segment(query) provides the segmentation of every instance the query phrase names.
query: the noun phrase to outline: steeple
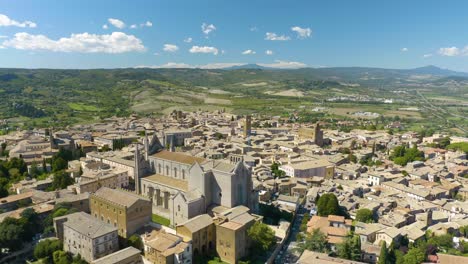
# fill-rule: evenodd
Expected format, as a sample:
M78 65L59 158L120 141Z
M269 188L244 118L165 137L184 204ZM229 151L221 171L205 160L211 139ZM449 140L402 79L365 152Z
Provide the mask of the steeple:
M146 129L145 130L144 146L145 152L145 160L148 160L149 150L149 142L148 135Z
M135 147L134 160L135 162L134 171L135 191L137 194L141 194L140 185L140 156L138 142L136 145L135 143Z

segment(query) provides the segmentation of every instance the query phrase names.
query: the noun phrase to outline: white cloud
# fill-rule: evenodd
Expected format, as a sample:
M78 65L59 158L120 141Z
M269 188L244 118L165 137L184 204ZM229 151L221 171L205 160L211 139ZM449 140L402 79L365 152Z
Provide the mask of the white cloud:
M266 50L265 53L267 55L273 55L273 51L271 50Z
M265 38L265 40L278 41L285 41L290 40L290 38L289 36L281 35L277 35L276 33L268 32L267 31Z
M192 46L189 52L194 53L211 53L215 55L219 54L218 53L218 49L214 47L204 46Z
M4 39L9 37L5 35L0 35L0 39Z
M293 26L295 27L291 27L291 30L296 32L297 33L297 37L302 39L310 37L312 32L310 28L302 28L298 26Z
M216 29L216 27L212 24L203 23L201 26L202 32L206 35L207 35L213 31L217 30Z
M126 26L124 22L118 19L113 18L109 18L108 21L109 23L115 27L119 28L120 29L124 28Z
M175 52L180 49L179 48L179 47L173 44L164 44L163 50L167 52Z
M258 63L258 65L266 67L278 68L287 69L294 69L307 67L307 65L301 62L287 61L277 60L276 59L274 63Z
M151 21L147 21L143 24L141 24L142 28L144 26L148 27L152 27L153 25Z
M157 56L161 55L157 52L156 51L153 55Z
M405 47L401 49L401 52L407 52L408 50L409 49Z
M249 49L244 51L241 53L244 55L252 55L257 53L253 50Z
M423 58L428 58L433 56L433 54L425 54L424 53Z
M138 26L135 24L133 24L129 27L132 29L136 29Z
M109 28L107 24L105 24L101 27L106 30Z
M24 21L22 22L16 21L3 14L0 14L0 26L6 26L4 27L10 26L14 26L18 27L27 28L25 27L33 28L37 27L37 24L31 21Z
M229 67L243 65L247 63L212 63L200 65L192 65L184 63L169 62L161 65L148 65L150 66L145 65L134 67L137 68L191 68L210 69L220 69Z
M438 52L440 55L445 56L456 56L460 54L460 52L459 48L455 47L447 47L443 48L440 48Z
M193 39L190 37L187 38L183 40L185 43L191 43Z
M5 49L7 47L5 47L1 45L0 44L0 49Z
M258 28L255 26L251 27L248 29L253 32L258 31Z
M23 32L15 34L14 38L6 40L2 43L3 46L22 50L44 50L56 52L70 52L93 53L121 53L137 51L142 52L146 50L141 40L132 35L128 35L122 32L114 32L111 34L100 35L87 33L73 34L69 37L63 37L57 40L53 40L44 35L33 35Z

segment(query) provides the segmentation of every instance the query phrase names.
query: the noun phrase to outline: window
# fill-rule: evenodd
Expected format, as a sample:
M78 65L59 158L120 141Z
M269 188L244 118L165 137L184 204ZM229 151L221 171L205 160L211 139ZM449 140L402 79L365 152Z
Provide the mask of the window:
M166 174L168 177L169 173L169 166L166 165Z
M174 168L174 177L177 178L177 168Z
M180 213L180 205L178 205L178 210Z
M161 168L161 164L158 164L158 172L161 174L162 173Z
M185 171L183 168L182 173L182 177L185 181Z

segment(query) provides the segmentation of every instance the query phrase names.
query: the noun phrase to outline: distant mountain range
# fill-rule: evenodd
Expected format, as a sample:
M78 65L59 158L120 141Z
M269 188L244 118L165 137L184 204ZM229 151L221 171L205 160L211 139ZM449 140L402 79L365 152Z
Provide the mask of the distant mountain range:
M383 68L351 67L334 67L314 68L306 67L308 68L293 69L296 70L302 70L307 69L321 71L330 71L332 72L337 71L344 72L342 71L355 72L378 72L390 74L417 75L447 76L455 76L468 77L468 72L463 72L453 71L448 69L444 69L433 65L426 66L412 69L387 69ZM267 67L256 64L243 64L245 65L231 66L222 69L225 70L243 70L241 69L250 70L292 70L290 69L286 69Z

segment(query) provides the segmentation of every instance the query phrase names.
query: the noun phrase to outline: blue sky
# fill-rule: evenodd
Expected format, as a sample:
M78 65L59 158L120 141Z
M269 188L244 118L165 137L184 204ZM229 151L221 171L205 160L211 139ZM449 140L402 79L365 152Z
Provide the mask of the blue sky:
M277 67L309 67L361 66L395 68L409 68L431 65L468 72L468 1L399 1L342 0L312 1L243 1L225 1L217 0L187 1L173 0L169 1L131 0L108 1L34 0L0 0L0 67L43 68L112 68L145 66L158 67L202 67L215 68L220 66L248 63L257 63Z

